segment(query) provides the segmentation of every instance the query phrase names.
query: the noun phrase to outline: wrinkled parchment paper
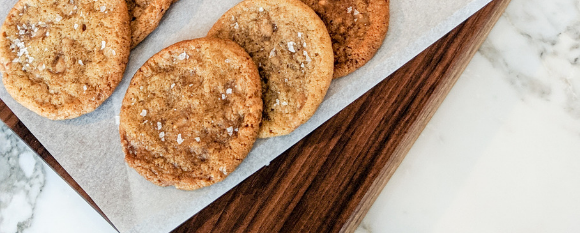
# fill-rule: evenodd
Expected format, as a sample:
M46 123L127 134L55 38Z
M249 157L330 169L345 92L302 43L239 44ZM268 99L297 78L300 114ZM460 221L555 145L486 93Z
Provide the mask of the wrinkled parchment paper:
M124 78L111 97L94 112L72 120L52 121L41 117L21 106L8 95L3 85L0 89L0 97L67 171L91 197L121 232L168 232L192 216L233 187L258 170L345 107L489 2L491 0L391 0L391 21L388 35L381 48L371 61L351 75L333 81L323 103L312 118L290 135L257 141L252 151L239 167L222 182L196 191L181 191L171 187L158 187L148 182L125 164L115 119L119 114L122 99L133 74L152 55L175 42L204 36L217 19L240 0L179 0L168 11L157 29L131 53ZM0 0L0 16L3 20L17 0Z

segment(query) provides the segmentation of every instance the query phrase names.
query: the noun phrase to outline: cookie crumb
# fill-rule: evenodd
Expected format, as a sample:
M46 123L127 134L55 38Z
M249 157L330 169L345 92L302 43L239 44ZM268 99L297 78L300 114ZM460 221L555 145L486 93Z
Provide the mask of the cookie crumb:
M143 117L145 117L147 114L147 110L141 110L143 111L139 114Z

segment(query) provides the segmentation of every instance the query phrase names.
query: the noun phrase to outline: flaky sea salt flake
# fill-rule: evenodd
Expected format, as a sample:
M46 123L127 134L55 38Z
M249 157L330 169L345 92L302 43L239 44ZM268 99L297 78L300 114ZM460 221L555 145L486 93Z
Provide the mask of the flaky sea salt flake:
M274 48L270 51L269 56L269 58L271 58L275 56L276 54L275 48Z
M147 110L143 109L145 110L141 110L143 111L139 114L143 117L145 117L147 114Z
M78 60L78 62L80 65L84 65L85 64L81 61L83 60Z
M100 9L101 12L105 12L106 8L106 6L101 6Z
M105 48L106 44L105 40L104 42L103 40L101 43L101 50L103 50Z
M184 52L178 55L178 59L180 60L184 60L189 58L189 56L184 50Z
M230 88L226 89L226 94L232 94L232 90L233 89Z
M200 142L200 137L195 137L194 139L198 142Z
M179 145L183 143L184 141L184 139L182 139L181 134L178 134L177 138L177 142Z
M352 11L352 7L348 7L347 9L347 13L351 13Z
M310 62L312 61L307 52L308 51L303 51L303 55L305 56L305 61Z
M227 128L226 129L229 136L230 134L230 137L233 133L233 127L231 126Z
M288 46L288 50L293 53L294 53L296 52L294 48L294 45L297 43L290 41L292 42L288 42L287 44Z

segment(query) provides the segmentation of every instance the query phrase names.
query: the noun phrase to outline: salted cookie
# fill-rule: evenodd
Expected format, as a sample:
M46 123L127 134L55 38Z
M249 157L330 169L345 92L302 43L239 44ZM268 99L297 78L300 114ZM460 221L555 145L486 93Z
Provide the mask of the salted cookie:
M109 97L122 78L129 55L129 21L126 4L123 0L103 0L89 1L69 0L65 1L49 0L20 0L10 12L0 30L0 70L3 74L2 80L9 94L18 102L39 115L52 119L67 119L77 117L94 110Z
M177 43L164 49L149 59L135 74L123 100L120 116L119 130L127 164L148 180L160 186L174 185L178 189L191 190L210 185L222 180L236 168L249 152L257 136L261 119L262 106L260 81L257 68L243 48L233 42L215 38L202 38Z
M133 48L137 45L149 35L158 25L164 14L174 1L172 0L126 0L127 6L129 10L131 33L131 48Z
M332 39L335 63L334 78L345 76L366 64L374 55L380 47L386 35L389 24L389 0L300 0L309 6L319 15L326 25L329 33Z
M263 117L259 137L263 138L288 134L305 122L312 116L323 99L332 79L333 65L332 47L330 38L323 23L313 10L298 0L246 0L233 7L223 15L209 31L208 36L231 39L239 44L247 51L258 66L262 83L262 94L264 105Z

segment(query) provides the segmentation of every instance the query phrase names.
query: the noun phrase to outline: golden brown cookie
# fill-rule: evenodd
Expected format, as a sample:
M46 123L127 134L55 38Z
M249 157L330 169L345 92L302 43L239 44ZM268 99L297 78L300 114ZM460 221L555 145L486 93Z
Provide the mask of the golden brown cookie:
M262 93L264 105L263 117L259 137L263 138L288 134L305 122L312 116L323 99L332 79L333 65L333 56L330 38L323 23L313 10L298 0L246 0L235 6L224 14L209 31L208 36L231 39L238 43L247 51L258 66L262 82Z
M387 32L389 24L389 0L300 0L309 6L319 15L326 25L329 33L332 39L335 61L334 78L338 78L351 73L365 64L371 59L382 44Z
M149 59L134 75L123 101L121 110L119 130L127 164L148 180L160 186L174 185L178 189L192 190L213 184L222 180L237 167L250 151L257 136L262 113L261 88L257 68L243 48L233 42L215 38L202 38L177 43L164 49Z
M103 101L109 97L122 78L129 55L129 20L126 5L123 0L103 0L89 1L69 0L65 1L49 0L20 0L10 12L0 30L0 70L3 74L3 82L9 94L18 102L39 115L52 119L70 119L95 110Z
M129 10L131 33L131 48L133 48L146 38L158 25L166 11L171 5L175 1L171 0L126 0L127 6Z

